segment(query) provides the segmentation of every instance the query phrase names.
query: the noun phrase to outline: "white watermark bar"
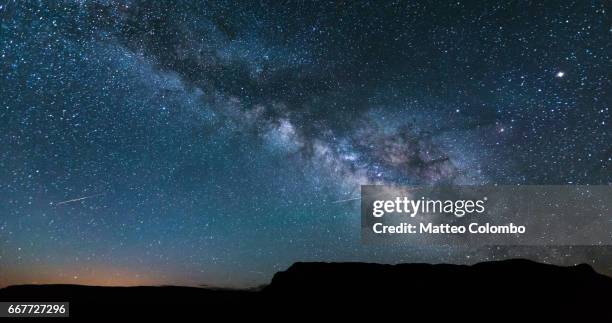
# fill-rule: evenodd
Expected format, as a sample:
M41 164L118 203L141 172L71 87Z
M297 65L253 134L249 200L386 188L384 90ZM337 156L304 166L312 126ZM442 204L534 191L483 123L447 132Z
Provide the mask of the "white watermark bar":
M367 244L385 243L413 245L461 245L469 247L491 245L532 245L579 246L612 245L612 186L396 186L363 185L361 191L362 241Z

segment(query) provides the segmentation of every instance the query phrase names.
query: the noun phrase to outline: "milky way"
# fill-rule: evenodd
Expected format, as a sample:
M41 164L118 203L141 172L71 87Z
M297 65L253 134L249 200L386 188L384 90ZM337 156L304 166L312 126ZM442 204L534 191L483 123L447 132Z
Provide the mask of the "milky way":
M358 195L360 184L611 184L610 71L611 34L608 9L603 1L582 1L574 3L412 3L371 2L242 4L225 2L183 4L129 1L66 1L56 4L4 1L0 5L0 240L0 283L62 282L100 284L169 284L251 286L268 281L272 274L296 261L453 262L464 263L518 256L560 264L587 262L604 272L612 273L610 248L486 248L468 250L457 247L379 247L361 245Z

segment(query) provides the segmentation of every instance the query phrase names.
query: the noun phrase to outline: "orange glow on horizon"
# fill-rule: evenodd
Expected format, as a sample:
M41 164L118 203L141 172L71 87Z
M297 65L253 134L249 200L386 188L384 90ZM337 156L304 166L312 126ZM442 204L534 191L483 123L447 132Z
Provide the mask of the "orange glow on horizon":
M168 278L160 275L144 272L139 272L124 268L120 268L105 266L94 266L94 267L74 269L64 268L45 268L37 267L26 271L22 270L2 268L0 278L0 288L12 285L33 284L70 284L100 286L139 286L164 285Z

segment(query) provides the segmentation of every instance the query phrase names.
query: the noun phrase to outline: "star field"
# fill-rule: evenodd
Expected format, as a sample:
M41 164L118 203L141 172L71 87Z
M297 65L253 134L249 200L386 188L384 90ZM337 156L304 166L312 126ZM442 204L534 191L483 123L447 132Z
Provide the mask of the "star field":
M190 3L124 1L66 1L62 2L4 1L0 8L0 285L53 282L114 285L163 284L250 286L267 282L273 273L297 261L443 262L466 263L517 256L559 264L588 262L601 272L612 273L609 247L527 248L496 247L471 250L454 247L381 247L360 245L359 202L335 202L358 196L360 184L611 184L610 55L612 48L609 10L604 1L467 3L459 1L438 3L404 2L268 2L245 4L221 1Z

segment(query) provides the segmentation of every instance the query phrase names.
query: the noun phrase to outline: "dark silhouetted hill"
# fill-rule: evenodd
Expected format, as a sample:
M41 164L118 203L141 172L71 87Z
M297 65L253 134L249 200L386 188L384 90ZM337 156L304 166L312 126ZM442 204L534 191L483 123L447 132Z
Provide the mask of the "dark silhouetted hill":
M394 265L359 263L296 263L286 270L275 274L270 284L259 290L219 290L191 287L101 287L70 285L31 285L11 286L0 290L0 301L70 301L71 316L81 317L94 316L147 315L203 315L283 317L292 320L304 316L368 317L398 319L405 321L418 318L488 318L494 320L512 317L530 318L539 317L562 319L576 318L580 319L612 317L612 278L596 273L589 265L562 267L521 260L481 263L469 266L459 265L402 264Z

